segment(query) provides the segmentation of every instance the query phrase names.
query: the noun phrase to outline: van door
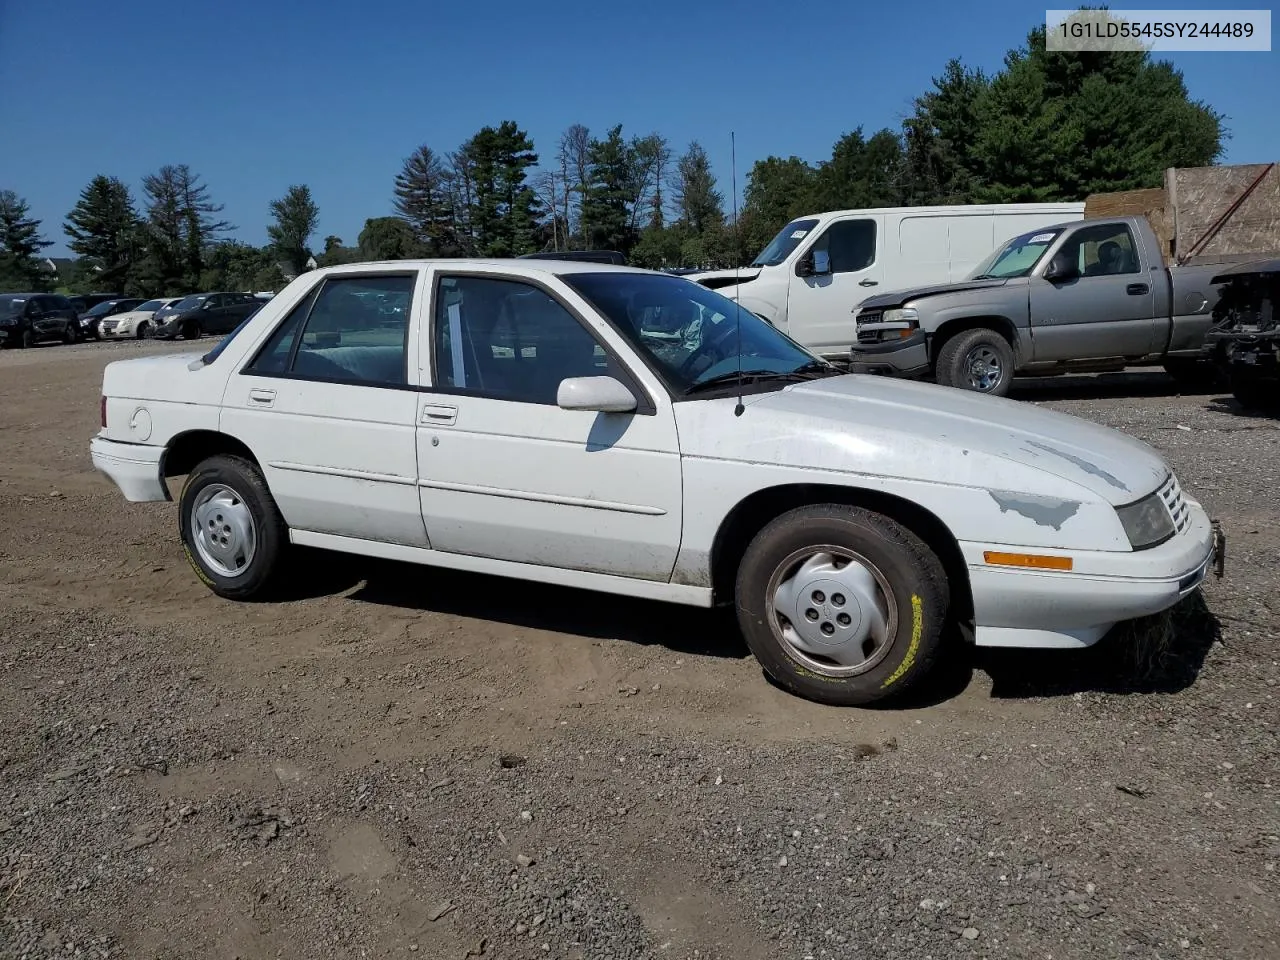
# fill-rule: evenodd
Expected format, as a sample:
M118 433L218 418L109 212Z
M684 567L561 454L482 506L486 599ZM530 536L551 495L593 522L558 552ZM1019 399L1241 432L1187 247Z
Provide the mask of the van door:
M789 280L788 331L791 336L820 355L845 356L856 338L854 312L863 299L879 293L884 271L882 216L853 216L832 221L794 262Z

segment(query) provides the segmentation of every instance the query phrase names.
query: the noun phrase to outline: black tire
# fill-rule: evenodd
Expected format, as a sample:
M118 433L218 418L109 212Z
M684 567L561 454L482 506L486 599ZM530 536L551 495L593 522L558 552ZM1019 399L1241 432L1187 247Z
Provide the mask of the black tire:
M200 338L202 332L200 327L196 321L186 321L181 328L181 335L183 339L192 340Z
M35 342L33 331L29 328L22 331L18 344L20 348L26 349L32 347Z
M943 564L918 536L886 516L858 507L824 504L793 509L767 524L750 543L739 567L736 586L736 606L740 628L750 649L767 673L783 687L806 699L837 706L860 706L902 696L928 674L939 653L942 631L951 597ZM883 576L896 608L896 628L862 667L854 665L842 669L809 656L787 641L770 597L771 584L802 562L805 550L818 552L824 545L858 555ZM837 600L848 601L833 592L822 616L831 616ZM848 609L859 609L856 600Z
M958 334L945 342L939 353L936 366L936 379L940 384L995 396L1007 396L1014 376L1015 357L1013 347L1001 333L989 328L976 328ZM972 364L981 359L993 360L998 363L998 375L991 378L988 386L983 387L984 379L972 374Z
M1231 391L1238 404L1246 411L1274 412L1280 409L1280 383L1238 371L1232 371L1230 378Z
M186 480L179 502L180 535L186 557L199 578L217 595L228 599L245 600L265 596L277 578L288 543L288 530L261 473L253 462L231 455L218 455L205 460L195 467ZM228 488L251 514L255 527L255 548L243 571L233 576L226 575L205 561L196 542L192 512L202 491L216 484Z
M78 323L74 321L67 323L64 331L63 342L68 345L72 345L80 341Z
M139 324L135 332L135 338L139 340L146 339L149 326L148 321L141 321Z

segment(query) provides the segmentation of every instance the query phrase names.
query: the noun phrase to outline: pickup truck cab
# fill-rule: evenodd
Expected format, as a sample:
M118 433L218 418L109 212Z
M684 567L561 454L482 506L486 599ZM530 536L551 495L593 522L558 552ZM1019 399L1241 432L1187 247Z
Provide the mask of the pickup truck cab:
M1128 365L1162 364L1177 378L1193 378L1212 368L1199 360L1218 294L1211 280L1220 265L1166 268L1155 234L1143 216L1073 221L1023 233L996 249L964 281L898 290L864 300L856 310L857 342L850 352L851 370L914 377L933 376L943 385L1000 396L1007 394L1014 376L1049 375L1122 369Z
M737 301L820 356L845 362L856 335L852 311L863 301L883 290L962 279L1003 240L1027 230L1037 229L1084 213L1084 203L1045 203L893 208L834 211L800 217L785 226L747 268L690 273L686 276Z
M167 478L183 477L176 517L183 547L196 575L216 594L234 600L266 595L295 544L703 607L732 603L747 643L768 672L796 693L834 704L867 704L909 688L928 672L943 643L963 635L980 645L1078 648L1094 643L1116 622L1162 610L1198 587L1215 553L1212 523L1152 448L1111 429L1010 401L956 394L941 387L844 374L720 294L683 278L637 269L581 262L510 259L352 264L304 273L210 351L115 361L104 369L101 429L90 445L91 461L132 501L174 500Z

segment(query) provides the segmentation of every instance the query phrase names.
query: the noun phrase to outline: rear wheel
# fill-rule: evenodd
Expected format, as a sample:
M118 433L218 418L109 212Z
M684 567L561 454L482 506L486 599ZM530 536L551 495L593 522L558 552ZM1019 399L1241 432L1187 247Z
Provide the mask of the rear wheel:
M258 468L250 460L221 454L201 462L188 477L179 502L180 533L185 553L197 576L218 596L233 599L249 599L262 594L276 577L288 541L287 528Z
M865 705L904 693L928 673L939 652L941 632L949 603L948 583L941 562L917 536L888 517L857 507L829 504L797 508L775 519L756 535L745 553L737 576L736 601L740 627L752 652L775 682L801 696L832 705Z
M1012 345L997 331L987 328L978 328L957 334L945 343L937 356L936 378L940 384L995 396L1007 396L1013 377L1015 361Z

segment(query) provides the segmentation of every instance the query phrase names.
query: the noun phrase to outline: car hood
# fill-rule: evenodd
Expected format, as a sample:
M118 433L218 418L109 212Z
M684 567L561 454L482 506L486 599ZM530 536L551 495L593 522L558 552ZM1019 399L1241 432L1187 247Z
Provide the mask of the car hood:
M872 376L843 375L790 386L780 391L748 398L739 428L727 433L721 418L708 419L707 428L681 422L682 450L688 438L692 453L750 462L790 465L981 488L1059 494L1081 488L1113 506L1133 502L1157 489L1169 473L1167 465L1151 447L1122 433L1073 416L1048 411L1025 402L984 396L948 387Z
M708 280L713 284L723 285L735 281L743 283L749 282L759 276L762 268L758 267L744 267L737 270L710 270L681 275L686 279L706 285Z
M129 311L104 319L116 321L119 323L133 323L142 320L150 319L152 315L149 311Z
M899 306L913 300L936 295L963 292L968 290L985 289L1007 285L1009 281L1004 279L958 281L953 283L923 286L888 292L867 298L860 303L860 309L864 310L885 308Z

